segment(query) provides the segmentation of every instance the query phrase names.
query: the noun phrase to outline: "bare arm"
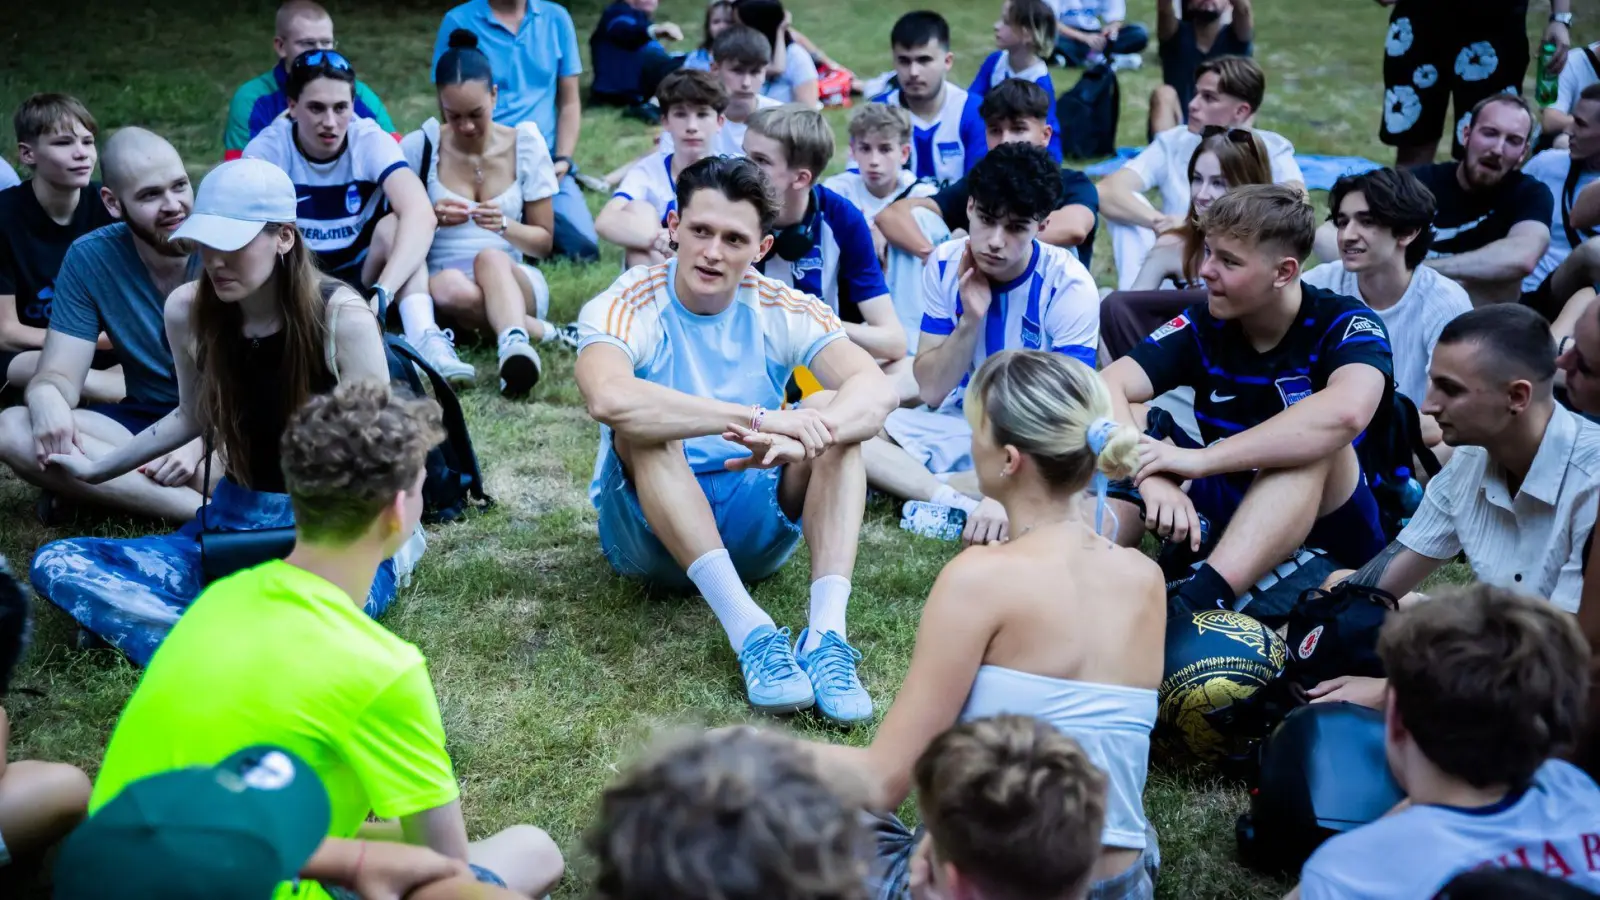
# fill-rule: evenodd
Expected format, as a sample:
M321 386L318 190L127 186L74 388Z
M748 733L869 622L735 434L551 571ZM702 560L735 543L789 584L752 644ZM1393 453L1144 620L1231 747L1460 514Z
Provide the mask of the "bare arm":
M1157 0L1156 4L1157 14L1157 36L1159 41L1166 41L1171 39L1176 35L1179 25L1179 17L1174 0Z
M81 393L96 351L96 343L78 338L56 331L49 331L46 337L34 378L29 383L24 397L32 411L36 402L51 403L63 403L66 409L76 408L81 400Z
M654 207L646 201L624 197L613 197L602 208L595 221L596 234L604 240L630 250L650 250L661 230L659 218Z
M893 384L864 349L847 340L835 340L816 353L808 367L823 385L837 392L833 400L821 413L835 443L858 443L874 436L879 432L887 415L899 405L899 397ZM892 316L892 306L885 300Z
M427 847L447 857L464 862L468 861L469 843L459 799L447 804L401 818L401 827L407 844Z
M1580 229L1590 229L1600 226L1600 182L1584 188L1577 196L1570 211L1570 219L1573 226Z
M1332 373L1325 387L1258 425L1199 451L1204 461L1202 466L1210 474L1297 467L1317 461L1350 444L1369 424L1384 396L1385 378L1382 372L1372 366L1354 363L1341 367Z
M1139 363L1130 356L1124 356L1103 370L1101 375L1111 398L1114 416L1119 423L1138 429L1139 424L1132 410L1132 404L1149 402L1154 397L1154 389L1148 375Z
M1572 116L1556 107L1552 106L1544 108L1542 116L1542 128L1545 133L1557 136L1564 135L1573 122Z
M553 202L549 197L524 203L521 223L506 221L505 239L526 256L535 259L542 259L550 255L553 245L553 229L554 225Z
M792 102L811 108L818 106L820 102L820 88L817 80L812 80L792 86Z
M1139 176L1125 167L1109 175L1097 185L1101 215L1112 222L1141 226L1161 231L1165 217L1144 197Z
M835 763L854 764L867 774L872 809L895 810L911 792L914 763L935 737L955 724L999 621L995 605L969 601L1006 575L990 562L991 551L972 547L947 565L938 577L923 608L910 666L900 689L869 747L859 748L827 744L809 744L825 766Z
M916 222L913 211L918 208L927 209L942 217L942 212L932 199L923 197L908 197L896 201L878 213L874 222L888 244L916 256L925 261L935 247L922 232Z
M964 315L958 319L956 329L950 335L934 335L925 331L920 334L918 354L914 357L913 369L918 385L920 399L931 407L938 407L971 368L974 351L981 329L981 318Z
M892 300L887 293L858 304L864 321L860 323L842 323L849 340L878 360L890 363L906 356L906 335L895 311Z
M1159 290L1166 279L1182 277L1182 242L1169 232L1158 238L1154 246L1144 261L1130 290L1142 291Z
M1093 230L1096 222L1095 212L1084 205L1074 204L1056 210L1044 222L1038 234L1039 240L1052 245L1070 248L1082 245Z
M1447 561L1418 554L1396 540L1390 543L1387 547L1360 569L1344 580L1354 584L1379 588L1398 598L1416 590L1424 580Z
M336 305L335 338L335 359L340 383L364 380L387 384L390 377L381 329L375 313L354 291L339 291L329 301Z
M375 284L383 287L396 297L409 278L424 266L437 223L437 219L425 188L416 173L407 168L397 168L383 181L383 190L397 218L393 248Z
M15 295L0 295L0 350L19 351L37 349L44 346L48 330L22 324L18 316Z
M1233 0L1232 22L1231 26L1239 40L1247 42L1253 40L1254 28L1252 0Z
M729 424L749 422L752 411L749 407L714 399L697 397L670 388L637 378L626 353L616 346L597 342L587 347L579 354L575 367L575 377L590 416L626 438L644 443L663 443L668 441L723 434Z
M558 120L555 156L573 157L578 144L582 122L582 115L579 84L579 76L562 76L558 81ZM567 175L565 163L557 162L557 178Z
M484 887L484 891L497 891L483 894L462 892L460 885L475 881L466 863L436 853L426 848L356 839L329 838L324 839L313 856L301 868L298 874L303 879L350 888L364 897L428 897L437 900L460 897L504 898L514 896L499 889ZM451 892L441 892L448 886Z
M1550 244L1550 235L1548 225L1525 220L1514 225L1506 237L1474 251L1427 260L1425 264L1442 274L1459 281L1482 282L1504 282L1521 280L1533 272Z

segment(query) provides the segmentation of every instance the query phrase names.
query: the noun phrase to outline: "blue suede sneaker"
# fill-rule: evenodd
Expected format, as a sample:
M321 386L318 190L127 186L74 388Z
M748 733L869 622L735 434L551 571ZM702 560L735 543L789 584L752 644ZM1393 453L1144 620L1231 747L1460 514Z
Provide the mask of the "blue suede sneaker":
M741 668L746 684L749 703L758 712L771 715L787 714L810 708L815 704L815 696L810 682L798 665L789 642L790 631L764 624L749 634L739 655Z
M840 725L851 725L870 720L873 715L872 700L858 679L855 664L862 654L847 643L836 631L823 632L820 644L809 653L799 657L799 665L809 678L815 694L817 711L825 718ZM804 646L809 629L802 631L798 646Z

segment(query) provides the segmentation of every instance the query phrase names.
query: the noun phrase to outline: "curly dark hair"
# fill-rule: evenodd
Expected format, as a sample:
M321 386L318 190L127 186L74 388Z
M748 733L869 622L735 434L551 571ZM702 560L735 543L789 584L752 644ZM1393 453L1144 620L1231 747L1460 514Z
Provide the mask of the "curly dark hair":
M700 733L668 742L626 773L603 793L597 822L588 838L589 850L599 863L593 896L603 900L866 900L866 836L858 821L860 798L846 796L835 787L836 775L821 776L810 754L786 737L749 730Z
M1437 202L1432 192L1409 171L1384 167L1360 174L1342 176L1335 183L1329 195L1329 221L1336 221L1344 198L1351 193L1360 193L1366 202L1371 219L1397 237L1415 234L1414 240L1405 248L1405 264L1408 269L1415 269L1426 259L1434 238L1433 223L1437 209Z
M409 399L393 394L386 384L358 381L339 385L332 393L312 397L291 419L282 436L280 446L284 479L292 502L299 534L312 542L347 543L360 536L401 491L409 490L424 467L427 452L445 438L440 408L431 398Z
M1573 616L1543 599L1479 583L1438 593L1430 601L1390 614L1382 629L1377 648L1389 680L1395 714L1424 756L1444 773L1480 788L1503 784L1525 786L1543 762L1572 748L1580 737L1588 701L1590 650Z
M1057 208L1061 189L1060 168L1046 149L1022 142L1010 142L999 145L987 153L966 176L969 195L976 208L987 217L999 220L1020 220L1042 222Z

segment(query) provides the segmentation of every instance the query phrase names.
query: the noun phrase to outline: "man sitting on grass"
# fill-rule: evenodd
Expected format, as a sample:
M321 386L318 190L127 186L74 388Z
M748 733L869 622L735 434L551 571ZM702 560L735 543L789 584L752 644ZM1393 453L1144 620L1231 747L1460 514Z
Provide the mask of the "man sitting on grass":
M1480 583L1443 593L1429 602L1390 615L1379 636L1378 654L1390 679L1383 696L1387 765L1408 800L1394 813L1327 841L1307 861L1289 900L1431 898L1459 872L1487 867L1540 869L1590 891L1600 890L1596 825L1600 820L1600 788L1584 773L1558 757L1571 750L1580 735L1588 691L1589 650L1572 617L1543 600Z
M743 142L749 117L758 110L780 106L779 102L760 94L772 56L772 45L760 32L746 26L736 25L727 28L711 42L712 61L710 71L722 84L727 96L727 103L723 120L708 155L729 156L744 156ZM664 154L674 154L676 149L670 128L659 137L658 150Z
M982 120L978 117L967 92L947 77L955 59L950 50L950 31L948 23L938 12L918 10L906 13L897 20L890 35L894 69L894 85L871 99L875 102L904 108L909 113L913 130L911 158L908 165L915 177L945 185L963 176L989 148L985 140Z
M924 310L914 371L924 408L895 410L884 423L884 435L867 443L865 452L868 480L874 487L900 499L934 502L966 512L965 538L974 544L1006 539L1006 512L996 501L975 499L978 491L972 472L972 430L964 414L963 397L967 380L985 359L1006 349L1042 349L1061 353L1092 366L1097 355L1099 298L1089 272L1070 252L1041 240L1044 223L1059 214L1055 193L1060 183L1059 168L1043 148L1027 143L1011 142L998 145L963 179L962 190L970 192L963 211L971 230L970 237L946 241L933 252L926 265L921 299Z
M287 65L301 53L313 50L333 50L336 45L333 22L327 10L314 0L289 0L281 4L276 14L273 47L278 59L272 70L240 86L230 102L224 137L225 160L240 158L247 144L274 120L283 115L288 108L288 98L285 89L288 78ZM354 83L353 113L356 117L373 120L382 131L398 136L386 109L376 94L363 81Z
M1600 495L1600 428L1554 401L1555 347L1540 315L1517 304L1492 304L1460 316L1445 326L1433 355L1430 388L1422 411L1436 419L1446 445L1458 448L1444 468L1431 479L1419 508L1395 541L1355 573L1337 572L1328 579L1379 587L1409 604L1426 577L1463 552L1476 581L1542 596L1563 610L1577 613L1583 588L1585 555ZM1381 697L1382 683L1370 678L1338 678L1317 687L1312 694L1375 706Z
M1208 520L1210 555L1172 592L1175 608L1191 610L1231 608L1237 597L1304 543L1326 550L1338 562L1351 567L1369 559L1385 545L1375 499L1367 485L1352 444L1392 399L1392 353L1381 319L1359 301L1300 283L1301 263L1310 254L1315 228L1314 211L1298 189L1273 184L1238 187L1213 203L1202 220L1207 252L1200 271L1210 298L1169 322L1103 372L1120 422L1147 427L1145 403L1178 386L1193 387L1200 445L1177 428L1157 428L1145 437L1136 481L1143 509L1117 499L1122 544L1136 547L1146 528L1198 555L1203 553L1201 516Z
M879 262L886 262L887 245L876 223L876 216L893 202L910 196L931 197L937 189L930 183L919 179L908 166L913 152L912 120L905 108L874 102L859 106L850 118L848 129L851 170L831 176L822 182L823 186L847 200L860 211L868 223Z
M875 220L886 242L886 272L902 323L906 326L912 353L917 349L923 313L920 299L924 265L940 244L971 229L968 207L970 191L966 175L944 186L930 198L911 194L885 207ZM1020 79L1008 79L991 90L978 106L989 150L1008 142L1018 142L1049 150L1055 136L1046 116L1054 101L1039 85ZM1095 185L1079 171L1057 165L1057 193L1047 193L1043 199L1053 200L1050 212L1035 235L1042 244L1065 248L1087 269L1091 266L1093 245L1097 227L1098 201Z
M264 743L283 747L309 761L328 790L333 812L328 837L399 841L425 846L472 866L481 881L509 887L525 897L542 897L562 875L561 853L544 831L523 824L469 844L436 696L421 652L365 615L362 608L379 565L410 537L421 516L425 456L444 436L438 408L431 400L401 400L382 385L356 381L314 398L293 416L280 444L284 479L296 514L296 545L286 560L265 563L216 582L194 601L156 652L115 728L95 786L90 809L101 807L133 781L173 768L213 764L241 747Z
M845 639L845 616L867 492L859 444L876 433L899 397L869 354L847 338L844 326L823 302L754 272L750 266L773 247L772 228L781 208L775 189L753 160L714 156L687 168L677 179L677 208L667 218L678 255L660 266L632 269L583 308L579 318L581 340L575 375L590 414L604 426L590 497L598 510L601 548L617 573L665 586L699 589L718 618L740 662L751 706L764 713L781 713L816 707L828 719L849 724L871 718L871 701L855 675L856 652ZM742 584L772 576L791 555L803 531L811 552L810 627L801 635L798 652ZM782 409L785 384L794 368L804 365L834 394L810 407Z
M713 152L728 105L727 93L721 83L707 71L681 69L663 79L656 95L667 134L673 135L673 152L655 151L633 164L595 221L599 236L624 248L624 267L659 264L672 255L665 223L668 212L675 207L675 182L682 170Z
M852 791L848 774L821 771L813 757L791 740L745 727L698 734L667 743L630 768L601 794L599 815L587 841L597 867L594 896L615 900L868 900L861 850L866 841L860 822L858 791Z

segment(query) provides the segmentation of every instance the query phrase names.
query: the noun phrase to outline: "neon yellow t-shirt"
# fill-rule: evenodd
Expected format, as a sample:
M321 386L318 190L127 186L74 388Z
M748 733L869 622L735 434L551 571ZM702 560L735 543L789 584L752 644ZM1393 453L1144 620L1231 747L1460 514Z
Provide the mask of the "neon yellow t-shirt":
M117 723L91 796L91 812L104 805L130 782L174 768L214 764L247 745L279 745L301 756L322 779L331 800L330 836L352 837L371 813L388 820L446 805L459 797L436 697L422 652L366 616L344 592L321 577L277 560L218 581L199 596L163 641ZM321 890L306 884L296 893L284 884L277 897L325 896Z

